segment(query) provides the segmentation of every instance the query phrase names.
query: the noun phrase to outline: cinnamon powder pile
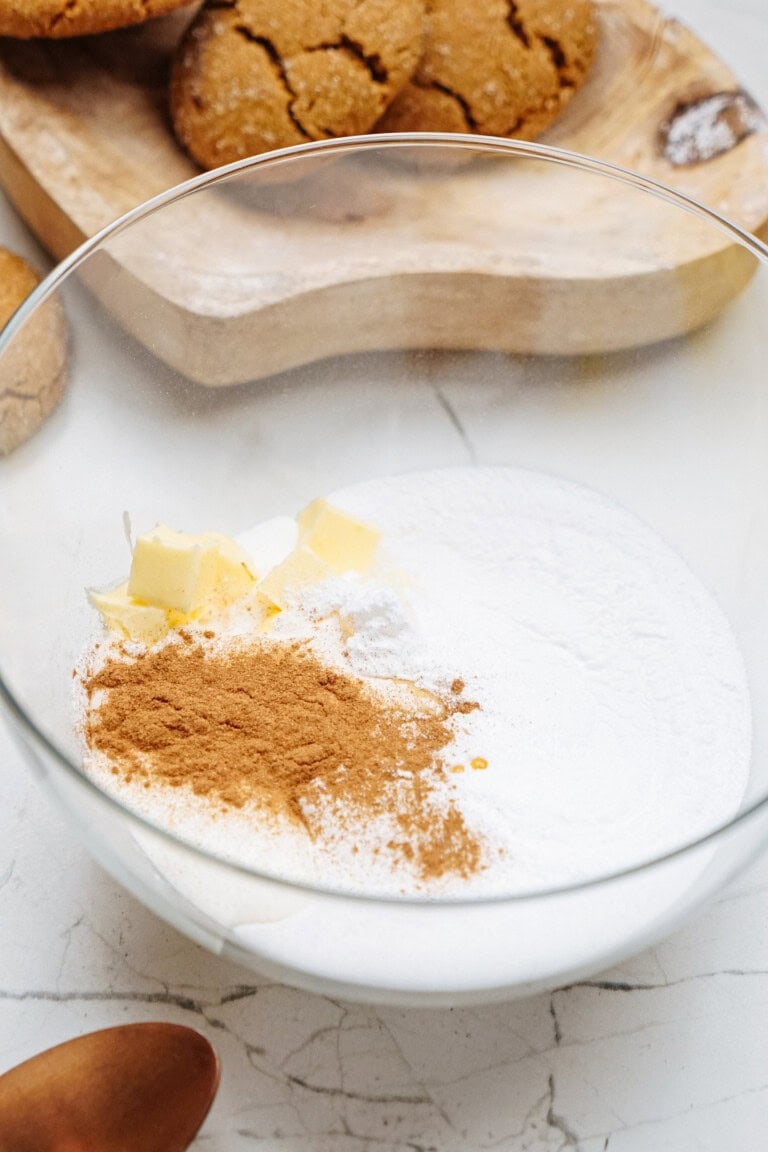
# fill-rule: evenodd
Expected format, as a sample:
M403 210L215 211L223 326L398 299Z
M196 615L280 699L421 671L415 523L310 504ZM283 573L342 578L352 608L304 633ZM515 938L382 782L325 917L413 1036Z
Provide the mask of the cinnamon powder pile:
M423 882L452 874L467 878L483 867L483 849L448 792L440 753L452 741L451 718L478 706L461 698L464 686L458 679L437 709L395 705L370 690L362 680L330 668L300 644L258 642L223 650L204 646L184 634L181 641L135 656L120 650L83 680L89 704L85 726L86 745L106 757L116 775L146 784L184 787L220 806L240 808L253 804L267 814L302 824L313 838L342 837L361 843L372 820L384 816L395 831L384 847L396 862L408 861Z

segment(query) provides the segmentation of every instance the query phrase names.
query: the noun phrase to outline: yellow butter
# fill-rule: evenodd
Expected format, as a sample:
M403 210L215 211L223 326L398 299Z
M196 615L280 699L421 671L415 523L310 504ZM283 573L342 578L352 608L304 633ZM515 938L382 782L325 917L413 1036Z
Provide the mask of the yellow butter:
M204 600L208 601L208 608L215 610L232 604L254 590L258 578L249 555L230 538L216 533L203 533L196 538L204 548L203 565L203 586Z
M247 554L231 539L216 533L184 534L159 524L154 530L138 538L135 545L127 593L134 599L152 606L198 617L223 609L245 595L255 587L256 577Z
M127 582L114 589L106 591L89 590L88 596L91 603L101 614L107 626L114 631L118 632L128 639L150 645L156 643L168 634L169 628L168 614L163 609L138 603L129 596Z
M366 573L370 568L381 535L378 531L335 508L323 499L316 499L301 512L297 519L299 530L299 543L317 555L336 573L351 571Z
M135 544L127 592L133 598L157 607L190 613L198 602L202 575L203 548L191 538L159 524L153 531L139 537Z
M321 557L306 548L299 546L287 556L285 560L270 571L258 586L258 591L279 609L285 608L291 592L296 588L318 583L332 575L332 569Z

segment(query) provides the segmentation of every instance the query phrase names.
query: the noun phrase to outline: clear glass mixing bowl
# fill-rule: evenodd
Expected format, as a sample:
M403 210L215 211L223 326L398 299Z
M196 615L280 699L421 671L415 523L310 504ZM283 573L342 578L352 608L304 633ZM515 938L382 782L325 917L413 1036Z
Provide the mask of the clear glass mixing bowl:
M161 916L204 945L281 980L359 1000L431 1004L489 1000L564 983L622 958L673 928L760 850L768 834L768 399L765 387L768 250L753 236L667 189L607 165L540 146L478 138L368 137L296 148L204 175L128 214L57 267L0 336L0 388L8 387L25 339L40 340L36 317L52 296L65 308L71 335L68 390L61 406L29 442L0 462L0 692L31 764L105 868ZM95 623L83 589L109 583L128 569L121 514L146 527L160 520L191 530L214 529L234 534L343 485L413 469L484 463L520 465L574 480L610 496L656 528L721 602L747 665L754 723L751 777L740 811L719 828L659 859L643 859L619 875L594 875L585 883L489 900L381 900L285 883L265 859L259 875L205 853L125 809L83 775L71 696L71 672Z

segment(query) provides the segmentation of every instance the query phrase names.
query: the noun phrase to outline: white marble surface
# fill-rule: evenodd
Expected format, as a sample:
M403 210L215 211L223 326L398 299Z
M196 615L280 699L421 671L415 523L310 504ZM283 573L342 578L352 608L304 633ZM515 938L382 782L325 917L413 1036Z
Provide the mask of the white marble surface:
M212 1040L224 1065L220 1096L194 1147L212 1152L428 1152L475 1152L486 1147L512 1152L608 1152L753 1152L768 1126L768 863L756 867L691 926L642 956L592 981L530 1000L485 1008L427 1011L359 1007L271 984L209 955L167 927L101 873L39 792L3 731L0 750L0 1070L78 1033L130 1021L163 1019L197 1026Z
M768 859L759 863L692 925L644 955L601 977L536 999L482 1009L423 1011L357 1007L270 984L207 954L158 921L102 873L39 792L4 730L0 729L0 1071L70 1035L127 1021L164 1019L196 1025L210 1037L224 1063L221 1093L194 1147L219 1152L262 1149L271 1152L461 1152L494 1147L510 1152L752 1152L763 1145L768 1119ZM764 0L733 0L719 4L696 0L668 5L718 44L762 102L768 106L768 17ZM0 203L0 241L45 262L7 205Z

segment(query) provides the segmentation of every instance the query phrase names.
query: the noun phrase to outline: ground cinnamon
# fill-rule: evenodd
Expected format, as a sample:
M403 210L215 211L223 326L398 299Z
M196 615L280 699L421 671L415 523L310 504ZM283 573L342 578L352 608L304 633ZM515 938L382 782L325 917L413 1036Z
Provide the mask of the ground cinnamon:
M389 816L395 832L386 847L395 860L409 861L423 881L454 874L467 878L483 866L483 850L448 791L441 753L452 740L451 717L477 706L463 698L464 683L456 679L437 709L421 707L416 696L412 708L388 701L358 678L330 668L300 644L261 641L221 650L187 638L135 656L120 650L84 679L89 705L85 729L87 746L108 758L114 772L127 780L140 778L148 785L182 786L218 804L240 808L248 805L304 825L315 838L327 834L329 824L347 838L363 834L373 818Z

